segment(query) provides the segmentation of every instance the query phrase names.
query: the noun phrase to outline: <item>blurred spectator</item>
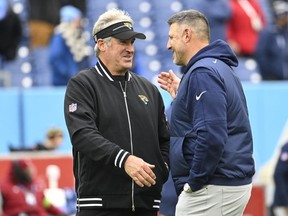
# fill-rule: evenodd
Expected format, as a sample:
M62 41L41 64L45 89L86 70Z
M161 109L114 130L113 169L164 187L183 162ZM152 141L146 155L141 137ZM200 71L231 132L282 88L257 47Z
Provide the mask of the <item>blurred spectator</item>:
M203 13L207 18L209 22L211 28L210 31L210 42L212 42L218 39L222 39L222 40L226 41L226 36L225 34L228 20L231 18L231 8L229 2L229 0L195 0L191 1L187 1L187 3L186 3L188 7L199 11Z
M0 190L0 216L4 215L3 214L3 199L1 191L1 187Z
M20 151L33 151L50 150L54 150L56 149L62 144L63 140L63 132L61 129L57 128L52 128L48 130L46 134L46 138L44 142L42 143L43 142L36 143L36 145L31 148L25 147L19 147L19 148L11 146L11 144L9 148L11 152Z
M68 5L61 8L60 13L61 22L55 29L54 34L51 40L49 47L49 61L51 66L52 72L52 82L54 86L61 86L66 85L69 79L74 75L81 69L89 67L89 57L93 51L89 45L88 47L87 39L84 37L83 30L81 27L82 14L80 10L73 6Z
M263 80L288 80L288 1L282 0L277 0L272 2L272 8L274 12L275 17L275 21L273 25L267 27L260 33L258 45L256 50L255 57L258 63L260 72Z
M260 31L265 27L266 23L262 6L257 0L229 0L232 13L231 19L228 21L227 30L227 42L231 47L238 57L239 65L233 69L241 81L247 81L258 82L262 79L258 67L257 62L255 59L255 53L259 35Z
M61 7L61 1L57 0L48 0L50 1L42 0L29 0L29 22L28 22L30 33L30 44L31 48L47 46L49 42L50 38L53 33L53 30L55 27L59 22L59 11Z
M86 11L86 0L48 0L50 1L44 0L29 0L29 24L31 44L31 48L47 46L49 43L50 37L52 36L55 26L59 24L60 20L59 13L60 8L66 4L70 4L79 7L82 11Z
M29 43L29 54L31 65L31 70L32 84L30 85L37 86L51 86L52 80L51 73L51 69L48 60L48 45L56 25L59 24L59 11L62 4L62 0L48 0L50 1L42 0L28 0L28 11L29 19L28 17Z
M27 159L20 159L11 162L11 165L6 177L1 183L1 189L3 200L3 216L40 216L56 215L59 216L65 215L61 210L52 205L50 201L45 197L44 192L44 188L42 183L38 182L36 178L35 172L35 168L31 161Z
M265 25L265 20L264 13L261 7L261 4L256 0L230 0L230 3L232 11L232 16L228 23L227 32L227 41L231 47L238 56L253 57L256 47L258 39L259 32L262 30Z
M10 5L9 4L8 0L0 0L0 42L1 40L0 47L0 67L1 65L1 61L5 61L14 60L16 56L18 46L21 40L22 34L22 28L20 19L16 13L14 13Z
M273 206L273 211L275 216L287 216L288 214L288 183L287 185L288 179L288 143L286 143L286 144L282 146L280 155L277 162L274 173L273 178L274 178L275 188Z

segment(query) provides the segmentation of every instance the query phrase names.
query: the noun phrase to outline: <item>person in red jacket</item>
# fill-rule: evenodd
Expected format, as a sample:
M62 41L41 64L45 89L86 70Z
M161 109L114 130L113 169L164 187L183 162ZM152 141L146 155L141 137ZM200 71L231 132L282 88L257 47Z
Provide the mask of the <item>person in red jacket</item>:
M43 185L35 179L35 170L34 166L30 160L26 159L19 159L11 162L10 168L6 177L1 183L0 187L1 195L3 200L2 207L2 216L18 216L22 215L29 216L46 216L50 215L59 216L65 216L66 214L52 204L45 198Z
M232 12L232 16L228 22L227 31L227 41L235 53L240 56L248 57L252 57L255 51L258 39L259 33L264 27L266 23L265 18L264 12L263 12L261 4L256 0L230 0L230 4Z

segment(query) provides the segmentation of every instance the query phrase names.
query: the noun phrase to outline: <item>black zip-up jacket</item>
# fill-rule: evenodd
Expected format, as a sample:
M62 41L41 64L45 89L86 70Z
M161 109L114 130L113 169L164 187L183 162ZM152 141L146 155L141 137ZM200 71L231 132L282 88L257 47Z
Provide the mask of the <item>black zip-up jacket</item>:
M153 210L159 210L162 186L168 178L169 169L167 165L169 161L169 129L164 112L164 104L160 93L157 87L144 78L128 71L123 81L116 81L100 60L95 67L81 71L69 81L66 91L64 108L65 118L73 148L73 166L77 196L77 207L79 212L83 209L108 208L121 208L134 210L138 208ZM156 165L153 170L156 175L156 185L140 188L128 175L124 169L124 163L130 154L141 158L148 163Z

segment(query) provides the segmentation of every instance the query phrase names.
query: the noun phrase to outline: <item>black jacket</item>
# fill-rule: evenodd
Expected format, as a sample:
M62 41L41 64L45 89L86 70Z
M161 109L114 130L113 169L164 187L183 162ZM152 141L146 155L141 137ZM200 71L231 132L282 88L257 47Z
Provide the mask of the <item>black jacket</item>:
M154 210L159 210L162 185L168 179L169 149L169 130L164 112L164 105L161 95L156 86L152 85L148 80L131 72L126 72L125 81L115 81L103 64L99 61L94 68L87 69L80 72L68 82L65 98L65 118L73 147L74 167L74 174L76 182L77 202L78 211L82 209L107 208L123 208L127 209L142 208ZM145 161L156 166L153 170L157 177L155 186L141 188L136 185L124 170L124 163L130 154L140 157Z
M10 61L15 59L17 55L17 50L22 38L22 27L20 17L10 8L9 8L6 15L3 19L0 19L0 30L1 28L0 35L0 42L1 40L0 47L0 58L2 58L6 61Z

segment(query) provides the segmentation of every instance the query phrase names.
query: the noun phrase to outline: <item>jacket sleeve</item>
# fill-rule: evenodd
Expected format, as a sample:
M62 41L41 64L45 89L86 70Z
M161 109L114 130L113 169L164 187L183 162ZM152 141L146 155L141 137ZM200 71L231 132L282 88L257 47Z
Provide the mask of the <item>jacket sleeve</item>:
M193 191L200 190L208 180L210 176L214 173L222 155L224 150L224 146L227 140L227 111L226 113L227 106L226 97L223 85L219 79L219 78L205 70L209 69L199 68L200 71L191 76L190 81L187 98L187 110L191 110L190 117L193 127L190 133L197 134L195 142L193 146L195 146L193 160L191 161L188 160L191 164L189 179L189 183ZM188 144L193 140L186 140L188 148L193 145ZM194 135L191 134L186 137L191 137Z
M103 137L98 129L97 124L97 108L95 104L97 100L96 95L92 93L93 91L87 83L83 84L85 82L77 76L70 80L67 86L64 103L64 111L66 123L70 136L74 151L80 152L88 157L92 160L100 162L107 165L113 165L123 169L124 163L130 154L130 153L122 149L117 145L109 140Z

